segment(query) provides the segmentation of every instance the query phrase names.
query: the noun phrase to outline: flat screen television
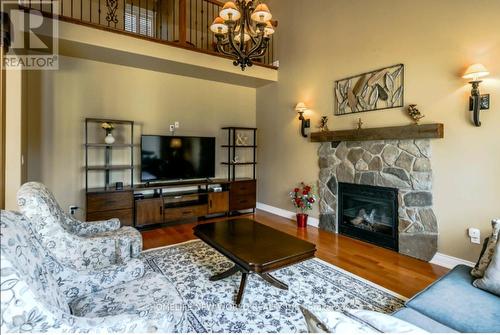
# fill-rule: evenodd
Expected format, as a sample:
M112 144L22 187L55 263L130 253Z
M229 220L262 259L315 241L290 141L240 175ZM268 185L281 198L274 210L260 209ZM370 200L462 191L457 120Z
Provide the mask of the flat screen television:
M215 177L215 138L211 137L162 136L147 135L143 135L141 141L141 181L144 182L210 178Z

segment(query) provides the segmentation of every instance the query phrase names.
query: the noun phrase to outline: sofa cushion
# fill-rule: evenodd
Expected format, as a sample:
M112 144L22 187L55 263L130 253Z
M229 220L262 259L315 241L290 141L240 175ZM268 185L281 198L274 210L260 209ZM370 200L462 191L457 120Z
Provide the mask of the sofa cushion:
M457 331L442 324L416 311L411 308L402 308L391 315L397 318L408 322L421 328L426 331L433 333L456 333Z
M458 265L446 275L410 300L406 305L427 316L443 324L460 332L468 332L491 333L500 332L500 298L492 294L476 288L472 284L473 278L470 274L471 267L463 265Z
M81 317L91 318L123 314L157 314L159 311L165 313L165 317L174 315L178 312L182 312L183 302L173 285L163 276L157 273L149 272L142 278L136 281L137 284L133 285L129 282L76 299L69 304L73 315ZM178 313L177 320L181 319L183 313Z
M494 253L493 257L489 265L484 274L483 278L477 279L473 282L474 286L494 294L500 297L500 243L497 242Z

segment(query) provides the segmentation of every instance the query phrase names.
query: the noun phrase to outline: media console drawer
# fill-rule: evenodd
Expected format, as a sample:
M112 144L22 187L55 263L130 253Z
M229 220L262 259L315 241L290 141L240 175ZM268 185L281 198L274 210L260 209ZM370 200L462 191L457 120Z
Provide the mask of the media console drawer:
M201 205L196 205L187 207L177 208L164 208L164 221L171 221L194 217L206 216L208 209L206 204Z
M230 211L235 211L249 209L256 207L256 180L239 180L231 183L230 190L230 196L229 203Z
M125 191L121 192L94 193L87 193L87 212L94 212L115 210L124 209L128 209L133 208L134 204L133 195L133 191Z

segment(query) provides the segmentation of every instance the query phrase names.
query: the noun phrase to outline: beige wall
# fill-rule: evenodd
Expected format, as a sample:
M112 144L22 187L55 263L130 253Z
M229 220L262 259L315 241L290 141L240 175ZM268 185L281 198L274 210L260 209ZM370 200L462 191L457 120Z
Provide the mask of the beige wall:
M184 135L217 136L217 148L226 141L221 127L231 125L254 126L256 93L255 89L121 66L74 58L61 57L59 71L28 72L28 179L42 181L50 187L65 209L71 204L85 207L83 188L85 184L84 171L84 118L90 117L136 120L135 142L139 144L140 134L170 134L169 125L178 120L182 126L175 134ZM91 187L103 181L102 177L90 177ZM118 140L126 136L125 130L119 128L115 133ZM217 175L225 178L225 170L217 163ZM129 180L126 175L115 174L114 180ZM223 150L218 148L217 162L223 161ZM102 141L105 133L99 129L96 134L98 140ZM124 153L118 153L113 157L125 162ZM139 163L139 148L135 148L135 163Z
M483 237L488 233L491 219L500 216L500 97L500 0L476 0L473 7L470 0L380 0L324 0L304 1L294 0L280 1L276 0L271 2L273 14L279 19L279 39L278 52L280 63L279 82L257 90L257 125L259 129L259 202L293 211L287 196L288 190L298 181L316 182L318 178L317 151L318 146L299 136L297 115L293 111L294 104L304 100L312 109L311 116L314 129L321 115L328 115L330 129L348 129L354 127L358 117L362 117L366 127L372 127L409 124L409 120L402 109L395 109L333 118L333 84L335 80L393 64L404 63L406 87L405 103L416 103L426 116L424 123L441 122L445 124L445 140L433 140L434 196L435 208L440 227L439 252L473 261L479 252L479 246L471 245L466 235L466 227L481 227ZM491 93L492 109L481 114L483 126L478 129L471 124L467 108L470 86L460 76L466 66L475 62L482 62L492 74L481 86L483 93Z

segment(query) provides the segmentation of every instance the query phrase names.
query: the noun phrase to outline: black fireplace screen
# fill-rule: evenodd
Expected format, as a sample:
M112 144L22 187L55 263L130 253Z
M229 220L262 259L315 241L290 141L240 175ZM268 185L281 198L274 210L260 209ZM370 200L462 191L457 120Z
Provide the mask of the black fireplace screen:
M388 248L398 251L398 190L391 188L363 185L343 183L339 183L339 233Z

